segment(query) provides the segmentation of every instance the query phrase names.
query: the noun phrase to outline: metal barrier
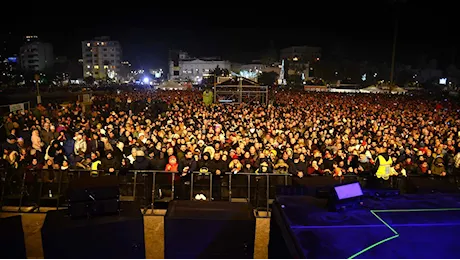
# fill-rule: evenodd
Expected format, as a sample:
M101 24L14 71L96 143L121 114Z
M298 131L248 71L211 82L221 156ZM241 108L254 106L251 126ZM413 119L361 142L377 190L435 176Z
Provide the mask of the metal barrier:
M259 198L261 197L260 192L262 187L260 186L262 185L260 181L265 177L266 181L263 185L266 185L265 190L266 195L265 200L265 209L267 213L266 217L270 217L270 187L271 189L270 181L271 177L284 177L284 186L288 185L288 177L292 175L288 174L276 173L237 173L227 172L225 173L228 177L229 201L232 201L232 179L236 176L247 176L247 196L246 198L249 203L251 202L251 187L252 189L251 181L251 177L256 176L256 201L255 208L257 216L259 216L259 211L261 207L259 207Z
M208 193L206 200L224 200L233 201L237 198L242 198L246 201L255 205L257 216L262 209L267 211L267 218L270 214L270 200L276 192L271 191L277 185L287 187L291 182L295 182L296 187L329 187L336 184L341 184L358 180L364 188L368 187L368 177L351 174L338 177L333 177L329 175L317 176L306 176L302 178L292 178L290 174L267 173L232 173L228 172L221 176L208 173L193 172L188 176L181 176L179 181L177 172L146 170L117 171L113 173L101 171L83 170L60 170L46 169L34 170L0 169L0 183L1 187L0 208L3 211L5 205L12 201L18 212L41 212L40 208L45 206L52 207L57 209L68 206L66 196L69 183L73 180L88 176L96 177L108 174L116 174L120 181L120 190L121 200L133 201L138 200L142 201L143 213L146 214L148 209L151 209L151 215L155 215L155 202L168 202L175 199L187 199L194 200L198 189L200 193ZM409 175L408 177L394 176L387 182L388 187L402 190L406 188L405 182L410 182L411 178L427 178L443 182L448 182L456 187L460 187L458 178L455 174L448 177L442 177L430 175ZM284 177L276 183L271 179L276 177ZM163 176L169 176L169 180L162 179Z
M194 200L195 199L194 192L195 182L195 178L196 176L196 180L199 181L204 179L209 178L209 194L206 198L207 201L212 201L213 193L213 174L209 172L202 173L200 172L192 172L190 178L190 200Z
M175 199L175 179L177 172L160 171L150 170L133 170L128 173L134 173L134 177L133 190L137 190L137 185L143 185L143 198L146 203L143 206L143 214L147 213L148 209L151 209L151 215L156 215L154 211L155 209L155 202L158 202L157 197L157 192L161 201L163 190L162 189L158 181L157 174L166 175L172 176L169 182L169 186L171 187L169 199L162 201L163 202L168 202ZM137 179L138 175L142 177L142 182L139 182ZM151 187L149 187L149 179L151 175ZM133 201L136 199L136 193L134 193Z

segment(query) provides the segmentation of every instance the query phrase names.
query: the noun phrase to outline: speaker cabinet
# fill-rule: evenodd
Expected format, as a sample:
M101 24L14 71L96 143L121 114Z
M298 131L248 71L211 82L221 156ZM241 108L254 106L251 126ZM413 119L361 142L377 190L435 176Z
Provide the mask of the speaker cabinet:
M11 216L13 217L0 218L0 252L1 258L6 259L23 259L27 258L24 237L24 233L22 225L22 216Z
M170 259L180 259L207 258L227 259L231 258L238 259L254 258L254 246L256 221L253 210L249 203L235 203L219 201L205 202L207 201L172 201L169 206L164 222L165 246L165 258Z
M42 236L44 256L45 258L84 259L94 258L98 259L103 258L116 258L140 259L145 258L144 228L143 217L138 204L133 202L125 202L121 204L120 213L116 215L95 217L91 218L75 219L71 218L66 210L49 211L46 216L41 232Z

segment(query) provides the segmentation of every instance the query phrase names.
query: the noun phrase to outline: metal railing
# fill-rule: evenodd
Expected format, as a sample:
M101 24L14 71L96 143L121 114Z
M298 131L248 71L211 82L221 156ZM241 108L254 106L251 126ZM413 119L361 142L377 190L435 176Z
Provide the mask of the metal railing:
M282 177L284 180L284 186L288 186L288 178L292 175L283 173L242 173L244 172L237 173L227 172L225 173L228 177L229 201L232 201L232 189L233 185L232 181L235 176L247 176L247 202L251 203L251 189L253 188L251 184L251 179L255 178L256 184L255 190L256 194L255 198L256 200L255 204L255 208L257 216L259 216L259 212L261 208L260 205L261 190L265 185L265 203L264 208L267 213L266 217L270 217L270 193L271 185L270 181L271 177Z
M279 192L277 188L288 188L293 186L298 187L330 187L334 185L354 181L359 181L363 187L367 186L367 177L352 174L334 178L330 175L316 176L306 176L302 178L293 177L289 174L273 173L236 173L227 172L221 175L217 175L209 173L194 172L181 177L177 172L172 172L149 170L116 171L112 173L102 171L84 170L54 170L50 169L32 170L10 170L0 169L0 178L1 191L0 204L2 212L12 201L13 207L18 207L17 211L24 212L24 207L29 212L41 212L40 208L45 206L59 208L68 207L66 196L69 183L73 180L88 176L94 177L111 174L118 176L120 183L121 200L140 201L145 215L150 208L151 215L155 215L156 203L167 202L176 199L194 200L196 194L207 193L206 200L222 200L235 201L240 198L254 205L258 216L260 211L267 211L267 218L270 214L270 204L275 195ZM401 183L414 177L422 177L446 180L460 188L457 177L448 178L444 177L411 175L407 177L393 176L388 183L390 188L401 188Z

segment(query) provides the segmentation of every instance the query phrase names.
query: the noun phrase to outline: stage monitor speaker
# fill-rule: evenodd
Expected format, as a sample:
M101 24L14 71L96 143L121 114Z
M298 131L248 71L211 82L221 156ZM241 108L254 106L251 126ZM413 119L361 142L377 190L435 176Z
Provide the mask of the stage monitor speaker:
M347 183L334 186L331 194L327 202L329 210L334 212L343 211L350 209L360 208L362 204L362 198L364 194L359 182L353 182L351 183Z
M87 177L78 179L70 183L68 191L69 205L69 215L74 218L91 216L104 215L117 214L119 210L119 198L120 197L118 176Z
M0 218L0 254L1 258L6 259L23 259L27 258L25 244L23 227L22 226L22 219L21 215L4 218Z
M255 230L256 222L253 210L249 203L244 203L217 201L208 202L204 201L172 201L165 216L164 223L165 245L165 258L170 259L181 259L208 258L227 259L231 258L238 259L246 259L254 257Z
M93 258L98 259L104 258L105 259L115 258L140 259L145 258L144 225L143 218L138 204L133 202L122 202L120 213L116 215L79 219L69 218L67 210L48 211L44 223L41 230L44 254L44 258L83 259Z
M314 176L312 177L308 176L300 179L296 179L297 186L302 186L307 188L302 191L306 191L308 193L302 195L314 196L322 198L327 198L332 188L336 185L340 184L340 178L332 178L329 176ZM291 194L294 195L300 195L302 194Z

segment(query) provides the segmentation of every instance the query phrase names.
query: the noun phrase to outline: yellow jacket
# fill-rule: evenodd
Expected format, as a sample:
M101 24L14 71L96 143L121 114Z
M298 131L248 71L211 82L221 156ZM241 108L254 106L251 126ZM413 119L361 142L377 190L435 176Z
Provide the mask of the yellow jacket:
M379 155L377 158L378 161L379 159L379 166L376 173L377 178L381 178L385 180L388 180L391 174L391 167L393 163L393 162L390 156L388 160L386 160L383 156Z

